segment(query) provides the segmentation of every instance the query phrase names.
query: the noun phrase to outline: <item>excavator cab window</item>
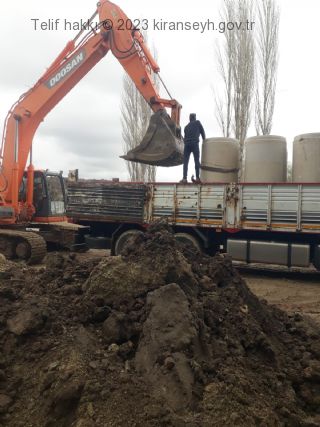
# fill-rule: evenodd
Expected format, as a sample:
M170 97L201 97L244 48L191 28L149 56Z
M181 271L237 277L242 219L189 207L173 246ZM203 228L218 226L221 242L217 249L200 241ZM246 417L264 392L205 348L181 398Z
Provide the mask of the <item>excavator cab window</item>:
M34 186L33 201L36 211L36 215L40 212L45 211L46 209L46 198L47 198L45 185L44 178L42 173L37 173L36 171L34 178Z
M61 175L47 175L46 178L48 192L50 200L50 210L52 216L56 216L65 215L66 208L65 203L65 194L63 182L63 179Z
M27 179L26 175L24 175L19 189L19 202L25 202L26 200L26 195L27 183Z
M66 195L63 178L60 174L51 172L35 171L34 176L34 185L33 202L36 210L35 215L35 219L40 218L54 217L55 218L65 216L66 208ZM26 181L21 189L23 192L23 187L26 187Z

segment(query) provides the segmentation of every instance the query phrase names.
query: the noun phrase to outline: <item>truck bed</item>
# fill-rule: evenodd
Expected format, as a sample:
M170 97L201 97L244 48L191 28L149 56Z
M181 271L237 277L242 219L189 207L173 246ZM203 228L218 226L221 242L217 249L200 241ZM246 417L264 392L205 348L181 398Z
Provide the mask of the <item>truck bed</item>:
M212 228L234 230L251 230L298 233L320 233L320 184L218 184L187 185L172 183L139 184L131 183L105 183L97 181L85 181L68 185L68 216L78 220L90 219L95 221L128 222L147 224L159 218L167 218L172 225L183 226L206 227Z
M75 220L85 220L103 222L138 222L140 223L144 221L146 198L146 186L142 184L109 183L94 181L85 181L74 183L68 183L67 187L68 191L68 202L67 215Z

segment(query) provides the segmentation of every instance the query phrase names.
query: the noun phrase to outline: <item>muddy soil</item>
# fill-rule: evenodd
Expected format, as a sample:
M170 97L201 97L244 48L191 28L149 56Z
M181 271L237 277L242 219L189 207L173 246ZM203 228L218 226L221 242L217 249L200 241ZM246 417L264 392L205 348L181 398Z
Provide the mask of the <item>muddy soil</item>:
M306 276L302 278L301 275L288 278L282 278L281 276L273 275L269 276L262 274L241 274L245 279L248 286L258 297L266 299L271 304L273 304L289 313L298 313L309 316L320 325L320 277L318 274L311 277Z
M229 257L219 256L211 258L195 254L177 243L169 229L163 226L154 226L147 234L138 236L131 241L120 257L82 256L50 254L45 267L34 268L2 262L0 270L0 425L7 427L174 426L320 426L320 329L310 318L294 312L287 314L255 296L232 265Z

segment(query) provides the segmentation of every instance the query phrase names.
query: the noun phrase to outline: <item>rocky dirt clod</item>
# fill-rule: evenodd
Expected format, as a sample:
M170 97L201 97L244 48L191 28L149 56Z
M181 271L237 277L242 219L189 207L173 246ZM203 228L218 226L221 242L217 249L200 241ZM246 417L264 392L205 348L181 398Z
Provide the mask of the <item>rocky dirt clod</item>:
M23 427L154 426L286 426L320 426L320 332L318 326L300 314L291 316L255 297L232 266L231 260L222 254L210 258L177 243L169 227L156 223L148 231L133 238L119 257L58 254L48 254L46 269L1 262L0 298L0 425L6 427Z

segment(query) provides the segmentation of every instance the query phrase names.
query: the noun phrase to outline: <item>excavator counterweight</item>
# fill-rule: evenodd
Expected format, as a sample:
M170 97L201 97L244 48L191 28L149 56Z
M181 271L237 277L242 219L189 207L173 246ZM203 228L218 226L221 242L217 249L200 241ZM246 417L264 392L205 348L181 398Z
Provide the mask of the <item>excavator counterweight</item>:
M146 133L142 141L138 146L131 150L125 155L120 157L126 160L151 165L168 167L180 165L183 161L183 142L181 138L181 129L170 117L165 110L159 110L151 116L150 123Z

